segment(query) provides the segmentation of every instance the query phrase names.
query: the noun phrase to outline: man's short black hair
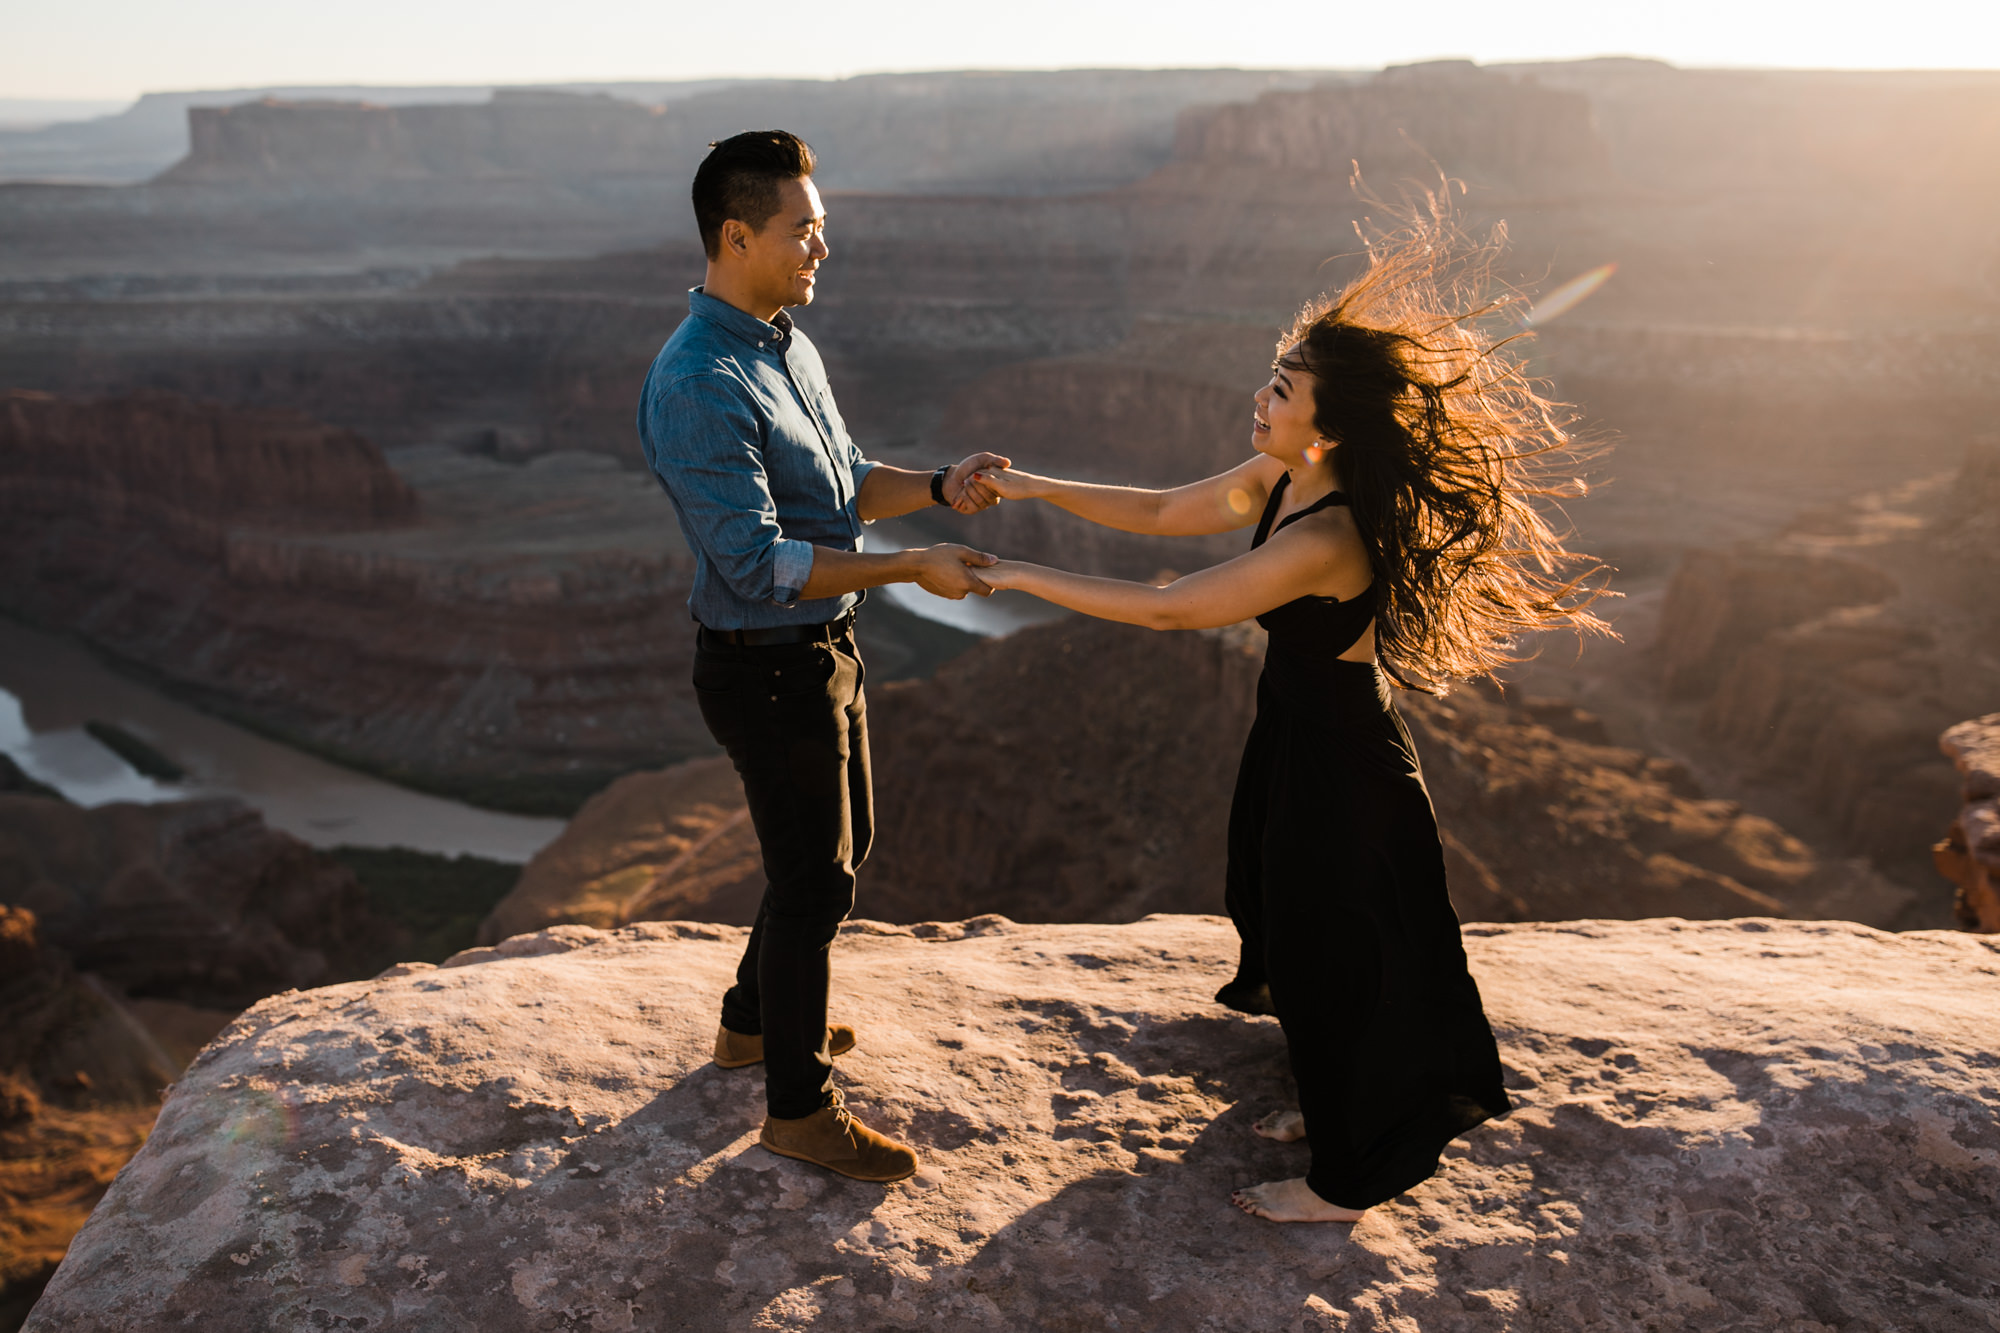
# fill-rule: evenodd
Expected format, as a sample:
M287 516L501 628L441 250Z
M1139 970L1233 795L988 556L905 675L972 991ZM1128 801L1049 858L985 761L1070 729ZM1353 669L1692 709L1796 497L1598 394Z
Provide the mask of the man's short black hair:
M811 176L817 160L811 148L796 135L780 130L762 130L741 133L710 144L711 151L695 173L692 190L693 207L705 251L711 260L720 253L722 225L732 218L759 230L780 209L779 190L784 181Z

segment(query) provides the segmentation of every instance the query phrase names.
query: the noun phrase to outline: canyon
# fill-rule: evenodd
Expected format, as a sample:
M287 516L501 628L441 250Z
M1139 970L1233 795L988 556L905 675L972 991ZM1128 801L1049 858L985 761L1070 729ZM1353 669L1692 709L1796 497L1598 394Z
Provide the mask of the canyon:
M1987 189L1952 170L1993 143L2000 85L1976 77L1731 75L1612 61L1486 69L1450 63L1268 86L1167 79L1153 94L1154 157L1087 183L1051 168L1041 192L866 177L874 161L931 162L921 108L1019 95L1110 143L1126 131L1075 109L1116 104L1147 79L923 79L764 89L772 96L847 99L823 138L834 250L823 297L803 317L825 351L847 418L875 456L916 466L992 447L1035 469L1154 484L1195 476L1241 455L1243 407L1290 309L1351 270L1354 220L1374 207L1349 188L1347 162L1382 196L1443 169L1466 182L1457 206L1469 231L1506 219L1513 249L1502 277L1535 286L1610 261L1618 273L1581 311L1536 330L1532 366L1578 406L1584 435L1614 447L1580 469L1600 486L1568 508L1580 545L1610 562L1634 604L1659 596L1687 552L1770 536L1804 511L1951 469L2000 394L2000 347L1982 320L1996 277L1976 217ZM644 106L556 92L449 106L241 106L227 113L280 137L209 142L175 181L124 191L26 192L1 197L0 380L84 399L149 387L231 407L282 407L364 435L424 499L416 524L278 544L215 609L286 664L255 682L241 664L206 667L144 626L89 629L90 598L48 579L59 614L14 607L183 679L207 699L356 763L522 808L567 810L618 773L700 754L672 612L684 552L637 468L629 415L639 379L700 275L700 254L678 213L632 203L647 230L620 243L531 165L439 165L389 181L340 124L520 123L523 154L554 152L602 190L626 168L543 147L596 115L657 122L758 96L755 84ZM1012 505L965 522L916 519L918 534L1135 578L1205 565L1239 550L1237 540L1161 541L1095 531L1044 507ZM918 631L871 610L884 674L921 674L965 640L889 656ZM340 648L271 605L339 600ZM1898 208L1931 218L1925 246L1883 244ZM517 211L463 203L456 189L478 183L525 193ZM1586 701L1628 746L1659 746L1628 714ZM572 522L526 517L545 489L576 505ZM497 539L515 523L541 526L533 557ZM144 197L143 227L98 216ZM618 470L589 473L583 454L607 455ZM255 183L268 158L285 189ZM849 123L880 131L848 146ZM425 626L407 646L389 626Z
M134 121L192 114L186 155L75 137L142 185L0 184L0 611L73 637L164 690L321 755L490 806L575 815L451 967L328 987L445 936L376 913L351 863L290 844L239 804L79 810L22 789L0 797L9 1045L0 1059L0 1175L38 1210L5 1236L6 1300L37 1287L154 1116L154 1096L237 1009L277 990L207 1048L33 1319L138 1326L167 1308L250 1325L281 1287L302 1315L642 1327L652 1300L781 1328L861 1310L880 1324L1128 1322L1214 1300L1303 1328L1602 1326L1635 1289L1685 1327L1849 1321L1918 1299L1991 1304L1990 1064L1965 1018L1994 977L1990 944L1932 928L1995 929L1990 730L2000 669L1992 605L2000 178L2000 76L1687 71L1641 61L1351 72L885 76L826 85L771 82L154 101ZM1589 495L1567 506L1577 545L1615 565L1617 642L1549 645L1491 686L1402 699L1442 823L1454 894L1526 1108L1324 1258L1201 1220L1218 1253L1136 1261L1161 1215L1189 1219L1276 1149L1220 1137L1282 1091L1273 1029L1205 1006L1230 945L1220 910L1221 827L1261 652L1254 628L1167 635L1068 619L985 643L872 599L862 622L876 740L878 839L844 948L867 1027L858 1088L951 1169L873 1201L762 1158L700 1045L762 880L738 786L698 723L687 682L686 550L632 443L636 386L702 273L684 182L707 139L777 115L821 149L833 254L805 324L824 351L846 417L871 455L921 469L988 447L1036 471L1154 485L1199 477L1243 456L1248 400L1293 309L1356 270L1354 225L1442 182L1470 235L1504 222L1530 369L1576 407ZM1244 535L1169 541L1094 530L1049 507L1010 504L970 520L923 513L904 532L1142 580L1227 559ZM602 1290L562 1275L572 1224L657 1243ZM1532 299L1605 264L1616 274L1574 313L1537 321ZM161 1184L213 1142L230 1145L187 1178L228 1223L216 1232ZM323 1187L378 1168L403 1173L422 1208ZM722 1230L744 1220L825 1267L769 1265ZM203 851L262 849L285 873L270 882ZM408 1234L455 1217L433 1249L363 1238ZM548 1070L548 1031L579 1052L574 1070ZM111 1271L124 1250L155 1259L149 1279Z
M518 467L440 447L406 450L394 462L362 437L274 409L229 408L158 394L79 402L15 391L0 399L0 499L13 519L0 543L1 610L76 634L208 707L323 754L426 788L530 813L563 813L620 772L709 750L686 679L692 648L685 603L693 564L654 481L593 454L546 453ZM887 678L922 669L969 637L886 608L871 616L870 643Z

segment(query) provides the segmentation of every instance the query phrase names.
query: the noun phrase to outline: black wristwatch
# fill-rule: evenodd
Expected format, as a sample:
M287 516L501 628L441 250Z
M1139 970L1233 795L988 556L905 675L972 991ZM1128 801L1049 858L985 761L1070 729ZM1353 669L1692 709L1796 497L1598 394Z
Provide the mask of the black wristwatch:
M949 505L943 489L946 477L952 469L953 465L948 464L939 467L932 473L930 483L930 493L935 503L939 505Z

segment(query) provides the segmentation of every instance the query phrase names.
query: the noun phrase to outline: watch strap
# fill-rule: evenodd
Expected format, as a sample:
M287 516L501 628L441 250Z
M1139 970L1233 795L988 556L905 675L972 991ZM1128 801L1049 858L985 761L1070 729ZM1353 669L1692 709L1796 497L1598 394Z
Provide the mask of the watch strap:
M939 467L932 473L930 481L930 493L935 503L939 505L949 505L943 490L945 480L953 465L948 464Z

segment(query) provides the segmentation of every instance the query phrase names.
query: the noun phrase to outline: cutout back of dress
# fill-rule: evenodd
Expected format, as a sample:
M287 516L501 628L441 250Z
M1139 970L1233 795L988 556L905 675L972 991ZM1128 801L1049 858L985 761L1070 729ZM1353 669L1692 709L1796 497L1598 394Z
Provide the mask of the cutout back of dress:
M1366 590L1349 600L1307 595L1255 617L1272 637L1268 652L1324 661L1336 659L1358 642L1371 625L1375 614L1375 586L1372 582ZM1277 529L1325 508L1349 504L1345 493L1337 490L1285 518L1273 527L1273 519L1291 478L1288 472L1274 485L1253 538L1252 549L1262 546Z

